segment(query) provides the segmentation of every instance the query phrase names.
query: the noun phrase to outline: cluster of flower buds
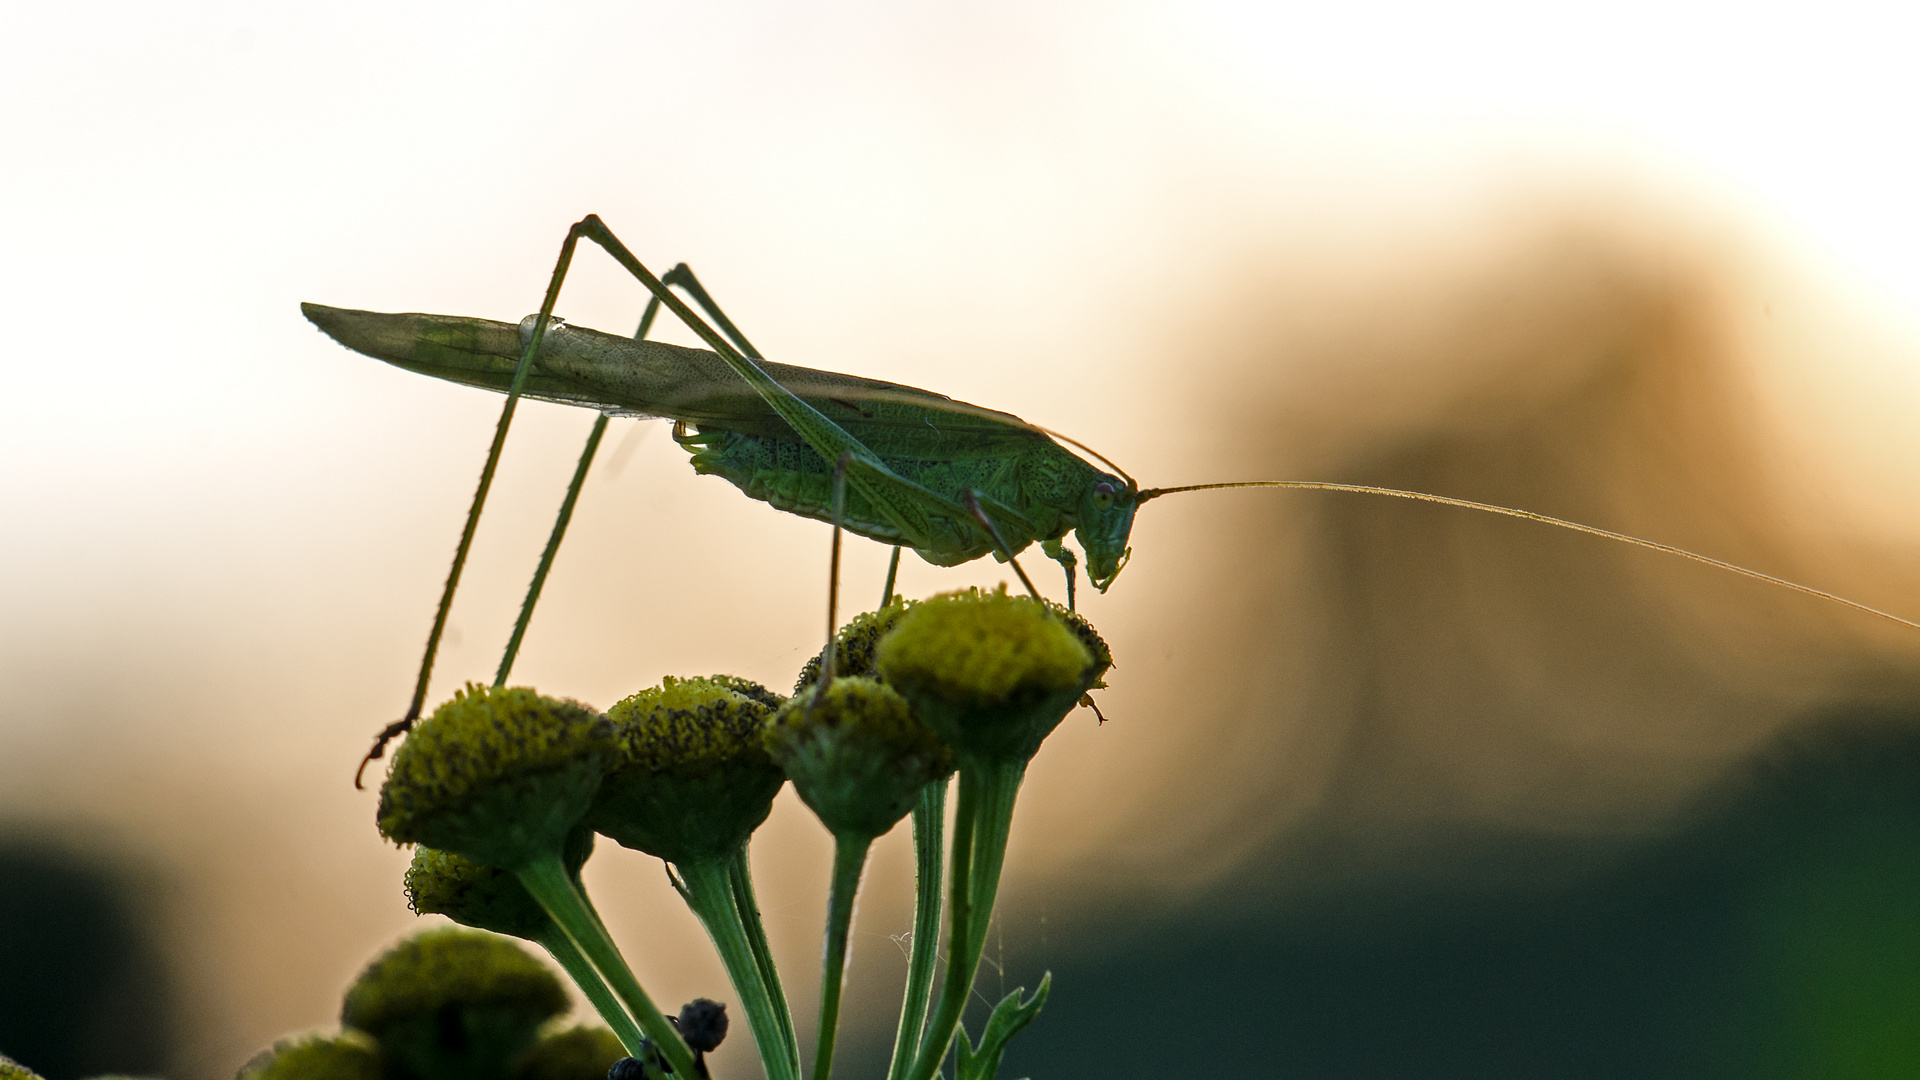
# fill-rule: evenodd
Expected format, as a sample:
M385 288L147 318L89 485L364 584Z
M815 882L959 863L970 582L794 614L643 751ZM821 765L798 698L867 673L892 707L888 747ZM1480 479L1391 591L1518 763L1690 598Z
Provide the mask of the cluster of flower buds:
M507 939L491 933L451 927L427 931L403 941L372 962L344 995L340 1033L310 1035L286 1040L257 1056L240 1071L238 1080L472 1080L599 1080L626 1052L620 1040L607 1029L566 1025L560 1018L570 1009L567 993L548 968Z
M895 1074L925 1080L946 1055L970 984L997 883L1013 802L1026 762L1112 663L1105 645L1077 614L1001 590L952 594L857 616L806 669L791 700L731 676L671 679L600 711L521 688L469 686L415 727L390 764L376 819L383 836L418 847L405 881L415 911L542 945L574 979L611 1029L539 1035L567 1003L545 968L505 939L456 928L421 935L377 962L348 996L344 1034L285 1043L249 1067L248 1077L384 1075L502 1077L551 1042L550 1060L588 1060L617 1050L621 1078L706 1076L706 1056L726 1033L725 1009L703 999L671 1018L657 1010L611 942L579 879L596 834L661 859L720 952L770 1080L800 1080L798 1042L758 913L745 853L786 780L837 840L818 1055L812 1075L827 1080L851 904L870 843L913 813L917 847L931 846L932 874L922 873L919 907L939 918L940 817L949 776L960 771L961 797L954 838L949 977L936 1011L909 1001ZM919 993L929 995L933 950L928 948Z

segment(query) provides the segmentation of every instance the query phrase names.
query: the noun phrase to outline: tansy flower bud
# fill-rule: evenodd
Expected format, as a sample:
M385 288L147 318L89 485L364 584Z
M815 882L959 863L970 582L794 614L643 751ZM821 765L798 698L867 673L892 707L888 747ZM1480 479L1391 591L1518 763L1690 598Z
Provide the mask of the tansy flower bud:
M336 1036L313 1035L282 1041L251 1059L239 1072L236 1080L381 1080L383 1072L381 1055L365 1036L353 1031ZM5 1069L0 1069L0 1077L6 1077Z
M1003 586L990 594L974 590L937 596L912 607L875 649L879 676L912 703L915 715L960 754L988 760L1024 762L1110 665L1110 656L1098 655L1049 607L1024 596L1009 596Z
M418 847L404 880L409 902L416 914L442 914L463 925L517 937L542 946L566 970L606 1022L629 1041L637 1043L641 1034L593 965L527 889L516 873L481 864L452 853ZM561 855L562 867L582 896L578 872L592 852L594 833L582 825L570 832Z
M38 1074L14 1061L4 1055L0 1055L0 1080L43 1080Z
M751 887L745 847L753 830L766 819L785 777L766 752L759 736L772 698L763 688L729 676L687 679L670 678L613 706L608 716L616 723L624 754L594 800L587 824L618 843L665 859L677 872L676 885L713 940L743 1008L770 1077L798 1078L798 1048L778 978L764 949L765 937Z
M441 914L460 924L537 942L544 941L555 928L551 919L513 873L434 848L419 847L403 879L410 907L418 915ZM568 872L577 881L580 868L592 853L594 832L577 826L567 837L563 850L563 862Z
M874 653L877 644L916 602L896 597L894 602L881 609L857 615L838 631L834 639L834 676L875 676ZM795 694L819 680L821 669L823 654L817 654L804 665L796 683Z
M907 701L887 686L869 678L841 676L830 683L817 702L809 690L783 704L768 723L762 738L770 754L795 784L796 791L829 830L870 840L886 833L911 810L922 787L952 771L952 755L948 748L911 714Z
M611 723L591 709L576 702L544 697L526 688L492 689L471 684L415 728L396 755L382 790L377 820L382 834L398 843L418 843L459 854L491 866L516 869L558 848L586 810L616 749Z
M604 1028L572 1027L546 1035L513 1069L513 1080L604 1080L615 1063L626 1057L626 1052L612 1032Z
M574 946L557 954L611 1024L623 1010L680 1070L692 1070L692 1057L631 972L567 870L562 852L568 837L584 817L620 749L612 722L582 704L542 697L527 689L490 689L471 685L414 730L396 756L382 789L379 822L383 834L397 842L418 843L510 871L564 932L547 944L551 951L563 941ZM596 992L595 983L601 981L620 1006Z
M509 1068L533 1043L542 1024L569 1010L567 993L548 968L503 936L453 927L424 932L400 943L369 966L347 993L342 1008L342 1025L371 1034L386 1054L423 1080L477 1080L505 1076Z
M621 844L679 864L732 854L765 819L785 778L761 744L760 732L771 696L763 687L727 676L666 680L659 686L631 696L609 710L622 752L592 805L588 821L593 828Z

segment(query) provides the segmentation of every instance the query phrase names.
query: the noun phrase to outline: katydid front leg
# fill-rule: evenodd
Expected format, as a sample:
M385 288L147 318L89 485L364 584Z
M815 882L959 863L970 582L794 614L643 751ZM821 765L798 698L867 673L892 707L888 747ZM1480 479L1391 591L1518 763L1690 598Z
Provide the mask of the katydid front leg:
M1072 550L1066 547L1060 538L1042 541L1041 545L1043 553L1062 565L1065 572L1067 591L1067 607L1069 611L1075 610L1075 590L1078 559Z

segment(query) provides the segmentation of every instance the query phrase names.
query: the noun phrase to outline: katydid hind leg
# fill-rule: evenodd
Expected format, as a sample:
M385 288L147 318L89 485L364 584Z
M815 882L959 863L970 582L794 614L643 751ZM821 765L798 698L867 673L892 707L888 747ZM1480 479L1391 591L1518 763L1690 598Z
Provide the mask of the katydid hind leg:
M529 586L493 683L495 689L504 686L523 640L535 608L567 530L579 496L608 424L608 416L602 414L597 417L588 437L551 531L550 536Z
M890 471L880 457L850 433L776 381L648 270L596 215L589 215L574 226L569 239L586 238L599 245L711 348L823 459L834 462L850 452L853 456L848 482L895 526L910 545L924 551L933 548L935 531L931 519L937 514L968 528L971 520L965 508Z
M763 361L764 356L725 313L685 261L670 268L660 279L662 284L686 292L748 360ZM899 563L899 546L895 545L891 559L888 579L881 606L890 602ZM843 500L847 465L836 463L834 498ZM660 301L656 295L649 303L649 311L654 311Z
M518 361L443 589L423 655L411 701L402 719L387 726L377 737L355 772L355 787L361 788L366 765L382 757L389 741L409 731L421 714L434 663L454 597L518 403L537 352L552 321L553 309L583 231L578 223L569 231L553 270L533 330Z
M749 360L759 361L765 358L723 310L698 278L688 263L681 262L669 269L660 279L663 284L685 292ZM900 545L893 545L887 577L880 606L884 607L892 602L901 554ZM845 469L836 463L834 498L844 500ZM660 301L655 297L650 302L649 311L654 311Z
M681 261L660 277L662 284L684 291L748 359L757 361L765 358L723 310L698 278L688 263ZM836 582L839 566L840 532L843 527L846 474L849 464L844 453L835 466L833 496L835 537L832 576ZM886 607L892 602L901 558L901 546L893 544L880 607ZM657 296L649 300L649 319L661 302ZM831 623L837 596L835 585L829 610Z
M680 262L673 267L660 279L664 285L681 288L697 303L739 349L750 359L759 360L764 358L718 305L696 277L688 263Z

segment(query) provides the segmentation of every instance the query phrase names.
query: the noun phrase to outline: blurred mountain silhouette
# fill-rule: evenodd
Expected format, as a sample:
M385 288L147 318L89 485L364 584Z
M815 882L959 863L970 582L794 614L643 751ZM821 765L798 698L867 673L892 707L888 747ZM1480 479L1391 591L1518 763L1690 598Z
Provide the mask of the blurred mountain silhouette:
M155 1075L168 1065L174 1044L173 985L152 930L151 894L132 867L84 853L54 840L9 840L0 830L0 1051L51 1080L64 1080L107 1073Z

